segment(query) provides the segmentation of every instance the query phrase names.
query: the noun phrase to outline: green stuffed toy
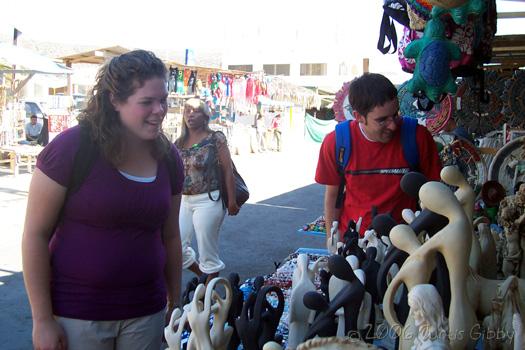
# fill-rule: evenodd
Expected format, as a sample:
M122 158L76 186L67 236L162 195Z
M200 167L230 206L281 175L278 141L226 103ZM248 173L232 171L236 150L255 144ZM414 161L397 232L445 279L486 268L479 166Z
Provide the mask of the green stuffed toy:
M446 9L439 7L434 6L432 10L432 16L435 17L436 15L440 16L448 12L456 24L461 25L466 24L468 16L471 15L479 16L483 14L486 8L484 0L470 0L461 6L453 8Z
M435 103L439 102L443 93L455 93L457 89L455 82L450 69L450 60L459 60L461 52L458 46L450 41L445 36L445 27L438 14L440 11L435 6L432 10L432 17L426 24L423 37L410 43L404 50L405 57L415 59L416 64L412 79L407 83L407 90L413 93L419 93L423 92L429 99Z

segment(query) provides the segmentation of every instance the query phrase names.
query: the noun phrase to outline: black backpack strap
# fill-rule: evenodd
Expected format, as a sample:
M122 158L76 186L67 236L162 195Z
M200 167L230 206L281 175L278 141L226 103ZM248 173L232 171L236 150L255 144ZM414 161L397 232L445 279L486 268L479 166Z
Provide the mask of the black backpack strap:
M88 126L80 124L80 142L79 147L74 157L72 170L65 196L55 227L54 231L63 218L66 203L69 197L78 190L89 173L94 162L98 154L98 150L96 145L91 138L91 133Z
M176 189L177 177L176 163L172 152L172 149L170 148L167 153L165 158L167 167L169 174L170 183L172 196L177 194L175 190Z

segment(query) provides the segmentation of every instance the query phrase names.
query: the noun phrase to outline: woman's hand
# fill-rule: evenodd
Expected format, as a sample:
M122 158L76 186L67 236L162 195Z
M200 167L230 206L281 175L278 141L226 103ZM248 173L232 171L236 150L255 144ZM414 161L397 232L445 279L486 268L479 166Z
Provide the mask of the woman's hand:
M39 350L67 350L67 342L65 333L62 327L55 319L50 319L45 321L35 321L33 328L33 343L34 349Z
M231 200L233 201L228 201L228 214L233 216L237 215L240 209L240 208L237 204L235 200Z

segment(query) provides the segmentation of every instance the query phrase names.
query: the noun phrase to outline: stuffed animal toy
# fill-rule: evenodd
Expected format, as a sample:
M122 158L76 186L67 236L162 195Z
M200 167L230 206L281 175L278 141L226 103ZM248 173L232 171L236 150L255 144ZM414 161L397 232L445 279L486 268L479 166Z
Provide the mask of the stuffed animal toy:
M438 103L443 93L455 93L457 89L455 82L450 70L450 61L460 59L460 50L458 46L446 39L445 34L445 27L437 14L437 8L432 9L432 19L427 22L424 33L422 38L414 41L407 46L404 52L405 56L409 58L415 58L416 62L416 67L412 78L407 85L407 90L413 93L423 93L432 101Z

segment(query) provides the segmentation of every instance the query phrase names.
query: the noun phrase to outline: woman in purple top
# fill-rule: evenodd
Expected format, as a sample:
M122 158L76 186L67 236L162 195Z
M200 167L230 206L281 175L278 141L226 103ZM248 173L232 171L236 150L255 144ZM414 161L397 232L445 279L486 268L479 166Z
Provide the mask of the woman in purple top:
M114 58L99 71L91 99L79 118L80 124L61 133L40 153L30 187L22 246L24 279L33 315L33 341L35 349L160 349L166 311L169 315L180 299L181 264L181 244L178 220L183 177L182 161L177 150L162 133L161 126L167 112L167 74L164 63L148 51L136 50ZM79 149L81 128L87 128L97 153L87 174L76 191L66 194L73 170L73 163Z

